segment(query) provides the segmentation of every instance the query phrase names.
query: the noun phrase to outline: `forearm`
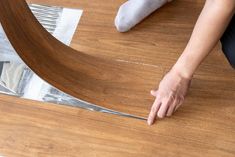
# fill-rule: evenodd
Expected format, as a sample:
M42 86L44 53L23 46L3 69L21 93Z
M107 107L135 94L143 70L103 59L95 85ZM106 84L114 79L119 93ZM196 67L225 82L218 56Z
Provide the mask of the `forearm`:
M191 78L197 68L200 64L212 50L215 46L219 40L226 28L234 13L235 4L235 0L207 0L199 18L196 24L191 37L184 51L174 66L173 69L179 72L183 77L187 78Z

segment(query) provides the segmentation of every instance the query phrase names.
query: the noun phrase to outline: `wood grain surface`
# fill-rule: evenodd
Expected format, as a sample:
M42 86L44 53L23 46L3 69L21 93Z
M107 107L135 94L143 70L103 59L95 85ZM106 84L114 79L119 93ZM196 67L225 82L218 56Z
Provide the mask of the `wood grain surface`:
M124 64L126 63L130 66L137 65L148 68L155 67L158 72L163 71L165 74L175 62L184 49L190 37L193 27L204 4L205 0L175 0L160 9L129 32L127 33L118 33L113 25L118 8L126 0L90 0L86 1L78 0L74 1L68 0L29 0L29 2L34 3L63 6L75 8L83 9L84 11L72 44L73 48L93 56L100 57L114 61L118 61ZM210 55L202 64L197 71L192 82L192 85L183 107L192 107L203 106L214 108L210 105L220 106L227 105L235 105L235 72L228 63L221 51L220 44L218 44ZM146 98L152 99L140 104L139 113L146 116L153 100L152 98L148 96L149 89L146 89L147 95L137 95L143 100ZM157 80L150 83L156 88L162 76L158 77L152 76ZM130 113L136 114L131 109Z
M107 114L89 111L81 109L57 105L40 103L6 96L0 96L0 156L9 157L45 157L49 156L58 157L154 157L196 157L200 156L213 157L234 157L235 151L235 108L229 105L221 106L212 106L212 108L203 106L199 107L189 107L180 109L172 118L167 118L166 120L158 121L156 125L150 127L143 121Z
M219 44L213 52L200 67L194 77L190 91L184 104L172 117L157 121L156 125L149 127L144 121L88 111L76 108L23 100L7 96L0 96L0 156L9 157L19 157L24 156L35 157L40 156L44 157L48 156L65 157L75 156L88 157L98 156L117 157L130 157L134 156L147 157L196 157L200 156L213 157L235 157L235 72L229 65L220 50ZM199 0L176 0L162 8L136 27L129 33L118 33L113 25L113 21L118 7L125 0L29 0L29 2L51 5L56 5L83 9L84 12L72 43L72 47L78 51L69 49L61 45L40 28L35 20L31 21L31 13L24 18L22 13L5 21L5 26L9 22L18 26L16 22L25 23L26 29L20 27L16 28L8 27L7 29L12 41L22 43L17 46L18 51L27 46L26 52L21 54L30 64L35 67L37 73L42 73L43 78L54 79L50 82L63 89L76 90L73 94L90 101L110 108L142 116L146 116L153 99L149 96L149 89L156 87L163 74L171 67L185 47L197 17L205 1ZM7 10L8 2L14 1L14 10L18 13L24 4L15 6L23 1L19 0L0 0L0 19L7 19L7 15L13 10ZM44 52L43 50L31 51L43 45L51 50ZM66 62L66 59L54 54L61 53L64 57L68 57L70 62ZM15 39L15 30L23 38ZM13 21L21 16L23 21ZM117 71L121 73L117 77L113 77ZM26 57L32 57L34 60L28 61ZM53 45L49 44L47 40L53 41ZM71 82L78 84L75 88ZM101 64L93 64L92 60ZM114 67L114 71L110 71L111 67ZM70 69L68 72L62 68ZM28 23L33 24L28 28ZM65 54L64 49L70 54ZM55 47L58 43L61 47ZM51 66L52 62L57 66ZM25 30L32 30L26 33ZM107 74L102 72L107 70ZM36 31L40 31L41 35Z
M149 93L152 88L156 88L163 75L174 63L183 50L189 38L195 22L205 1L199 0L194 1L184 0L177 0L170 3L151 16L128 33L118 33L115 29L113 22L117 9L124 0L92 0L86 1L56 0L30 0L29 2L51 5L58 5L68 7L84 9L84 13L74 38L72 46L76 51L60 43L50 36L37 22L27 8L23 0L2 0L0 8L3 13L0 16L3 25L12 43L17 51L26 63L41 77L60 89L74 96L92 103L112 109L140 116L146 117L153 100ZM201 101L207 105L213 103L218 100L223 102L227 101L235 102L235 75L234 71L228 64L220 50L220 46L217 46L214 51L202 65L195 75L193 82L192 87L185 105L197 105Z
M130 64L116 61L86 54L81 51L77 51L63 44L50 35L39 23L33 15L24 0L0 0L0 19L4 29L11 43L19 55L32 70L41 77L48 82L63 91L82 100L111 109L141 116L146 116L147 111L151 103L151 99L149 92L159 80L163 73L159 66L144 66L136 64Z

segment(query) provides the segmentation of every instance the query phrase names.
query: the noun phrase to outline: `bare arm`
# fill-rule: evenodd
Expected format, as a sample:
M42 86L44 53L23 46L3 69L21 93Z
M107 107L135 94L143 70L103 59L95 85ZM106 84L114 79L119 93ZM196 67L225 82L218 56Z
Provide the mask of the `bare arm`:
M173 68L180 69L182 75L187 78L190 78L203 60L211 51L215 46L219 40L226 28L234 13L235 0L207 0L199 18L196 24L190 40L183 53Z
M162 118L166 116L171 116L172 114L182 103L190 85L190 81L193 75L197 68L200 64L212 50L219 40L226 28L234 13L235 4L235 0L207 0L198 20L196 24L191 37L184 51L176 63L172 68L169 73L165 75L165 76L161 82L157 91L151 91L151 94L156 97L155 101L151 109L148 120L148 124L151 125L154 121L156 117Z

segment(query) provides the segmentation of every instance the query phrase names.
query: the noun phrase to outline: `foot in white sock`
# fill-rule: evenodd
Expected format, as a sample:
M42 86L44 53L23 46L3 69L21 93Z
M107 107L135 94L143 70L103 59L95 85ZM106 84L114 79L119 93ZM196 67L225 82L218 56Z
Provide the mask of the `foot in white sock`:
M115 25L118 31L121 32L125 32L129 30L153 12L162 6L166 3L171 1L173 0L128 0L128 1L121 5L115 19Z

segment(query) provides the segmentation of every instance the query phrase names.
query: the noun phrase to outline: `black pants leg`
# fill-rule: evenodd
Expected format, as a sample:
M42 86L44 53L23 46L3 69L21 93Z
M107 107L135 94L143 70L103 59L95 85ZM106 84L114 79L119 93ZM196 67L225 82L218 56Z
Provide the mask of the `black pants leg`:
M235 15L234 15L228 27L225 32L221 38L222 49L225 55L229 62L232 66L234 69L235 67Z

